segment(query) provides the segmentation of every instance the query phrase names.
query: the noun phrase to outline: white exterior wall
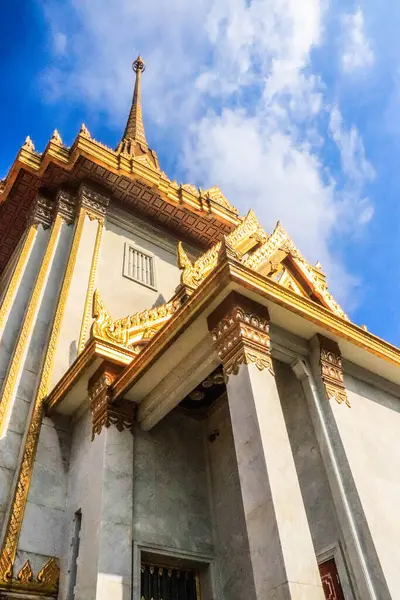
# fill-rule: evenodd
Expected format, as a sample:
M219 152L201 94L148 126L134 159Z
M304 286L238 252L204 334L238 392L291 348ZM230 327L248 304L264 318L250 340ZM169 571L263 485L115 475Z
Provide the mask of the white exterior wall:
M170 300L180 282L180 271L177 265L177 240L170 239L159 231L159 246L154 232L151 239L146 238L146 229L142 227L142 235L138 235L136 229L131 231L107 220L99 259L98 282L97 286L104 303L112 317L116 319L147 309ZM156 291L128 278L123 276L123 266L125 242L129 242L139 249L154 256L155 265ZM125 227L130 227L128 222ZM165 239L169 240L167 245Z
M97 233L100 226L99 222L95 219L91 220L89 216L85 216L77 257L66 303L55 356L53 368L50 381L50 388L55 385L72 363L77 356L79 340L91 267L92 259ZM92 316L89 314L89 328L92 320Z
M274 365L277 383L292 451L312 537L315 551L317 555L327 547L339 541L341 536L337 521L331 493L312 424L308 412L303 390L289 365L274 360Z
M399 443L400 421L400 400L386 392L349 375L345 375L345 383L351 408L331 402L331 407L365 516L386 581L393 599L399 598L400 528L400 521L397 514L400 501L400 454Z

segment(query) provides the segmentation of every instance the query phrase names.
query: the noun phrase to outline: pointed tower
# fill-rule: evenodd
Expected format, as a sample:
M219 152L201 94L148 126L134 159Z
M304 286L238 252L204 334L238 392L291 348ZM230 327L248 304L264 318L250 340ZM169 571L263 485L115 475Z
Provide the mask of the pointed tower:
M145 64L140 54L137 59L133 62L132 68L136 75L134 90L130 112L122 139L117 148L117 152L123 154L140 159L142 157L142 161L150 162L150 165L158 169L159 165L157 156L155 152L149 148L146 139L143 121L141 103L141 75L145 69Z

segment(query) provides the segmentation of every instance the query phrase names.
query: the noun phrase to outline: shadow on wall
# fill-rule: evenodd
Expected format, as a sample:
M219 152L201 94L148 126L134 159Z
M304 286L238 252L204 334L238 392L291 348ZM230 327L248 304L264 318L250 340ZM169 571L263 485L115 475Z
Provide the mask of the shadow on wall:
M152 307L153 308L154 308L161 305L166 303L167 302L164 297L163 294L160 293L157 298Z

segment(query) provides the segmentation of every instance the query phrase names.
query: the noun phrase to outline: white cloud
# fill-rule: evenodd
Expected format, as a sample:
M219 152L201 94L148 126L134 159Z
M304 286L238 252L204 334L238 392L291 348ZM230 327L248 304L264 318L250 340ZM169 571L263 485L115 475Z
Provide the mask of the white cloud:
M108 117L110 123L121 131L128 112L133 77L127 65L140 51L148 66L143 83L144 115L158 124L161 137L170 139L175 152L180 155L179 166L189 179L205 188L218 183L227 196L244 213L252 206L267 229L271 229L279 218L302 251L313 261L320 259L342 299L353 283L332 250L331 241L338 224L351 218L362 203L365 210L360 222L367 220L367 209L362 192L369 175L362 142L355 128L345 129L339 111L332 111L330 128L323 127L329 92L318 73L312 71L311 55L321 42L326 8L324 0L209 0L172 0L168 3L149 0L139 5L128 0L115 0L111 11L108 0L69 0L67 8L74 17L74 24L67 33L71 63L54 66L46 75L51 84L52 97L68 94ZM351 183L345 194L323 161L323 141L331 136L341 150L343 177ZM60 30L60 22L68 22L65 15L47 13L52 30Z
M365 148L356 127L352 126L346 130L339 108L335 105L331 110L329 127L333 138L337 145L340 151L343 170L345 175L353 181L362 183L366 181L371 180L376 176L372 166L365 157Z
M373 50L365 32L364 23L364 18L362 10L359 6L354 13L347 14L342 16L344 33L343 45L344 43L343 53L341 58L342 62L342 67L345 72L350 73L370 67L373 65L375 58Z
M342 116L338 107L334 106L331 111L330 116L329 128L331 135L337 146L340 154L340 159L345 183L340 194L341 203L338 205L352 224L356 223L363 225L370 221L373 215L374 210L368 197L363 197L363 191L365 184L371 181L375 178L375 172L372 166L366 158L364 146L356 127L352 126L346 130Z
M53 43L54 51L56 55L63 55L66 53L67 49L67 36L63 33L58 31L53 34Z

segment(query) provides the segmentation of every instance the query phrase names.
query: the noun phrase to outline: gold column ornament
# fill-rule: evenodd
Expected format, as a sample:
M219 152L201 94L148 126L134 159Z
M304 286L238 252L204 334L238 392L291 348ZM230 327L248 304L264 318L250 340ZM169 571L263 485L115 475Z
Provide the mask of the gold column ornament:
M110 200L108 196L102 192L84 183L82 183L79 188L78 193L78 200L80 209L84 209L91 220L97 219L99 222L104 223L104 219L106 215L107 208Z
M225 376L236 375L239 371L240 365L254 363L259 370L267 369L273 376L274 374L270 349L269 324L269 314L267 308L258 304L250 299L233 291L208 318L208 325L224 369Z
M56 195L56 210L67 224L69 225L73 223L75 219L76 211L76 201L74 197L70 193L63 189L59 189Z
M132 431L134 425L135 405L131 402L124 399L120 399L113 403L110 391L111 386L121 372L122 368L110 363L104 363L91 378L88 386L89 398L91 406L93 423L92 430L92 442L96 434L100 435L103 426L107 428L111 425L115 425L119 431L126 429Z
M24 448L12 501L10 514L8 519L3 546L0 556L0 589L6 587L18 590L18 580L13 577L13 567L26 504L27 500L44 410L44 400L48 392L53 363L66 303L73 274L82 233L85 216L85 211L81 210L76 224L69 256L66 268L47 347L33 409L27 431ZM39 591L44 586L50 586L52 593L56 593L58 584L58 568L55 558L51 558L39 573L36 582L30 583ZM57 215L55 225L60 223L61 216Z
M319 334L316 335L319 343L320 355L320 367L321 377L328 399L334 398L339 404L345 403L349 407L351 406L346 391L343 380L343 374L341 354L338 344L334 341Z

